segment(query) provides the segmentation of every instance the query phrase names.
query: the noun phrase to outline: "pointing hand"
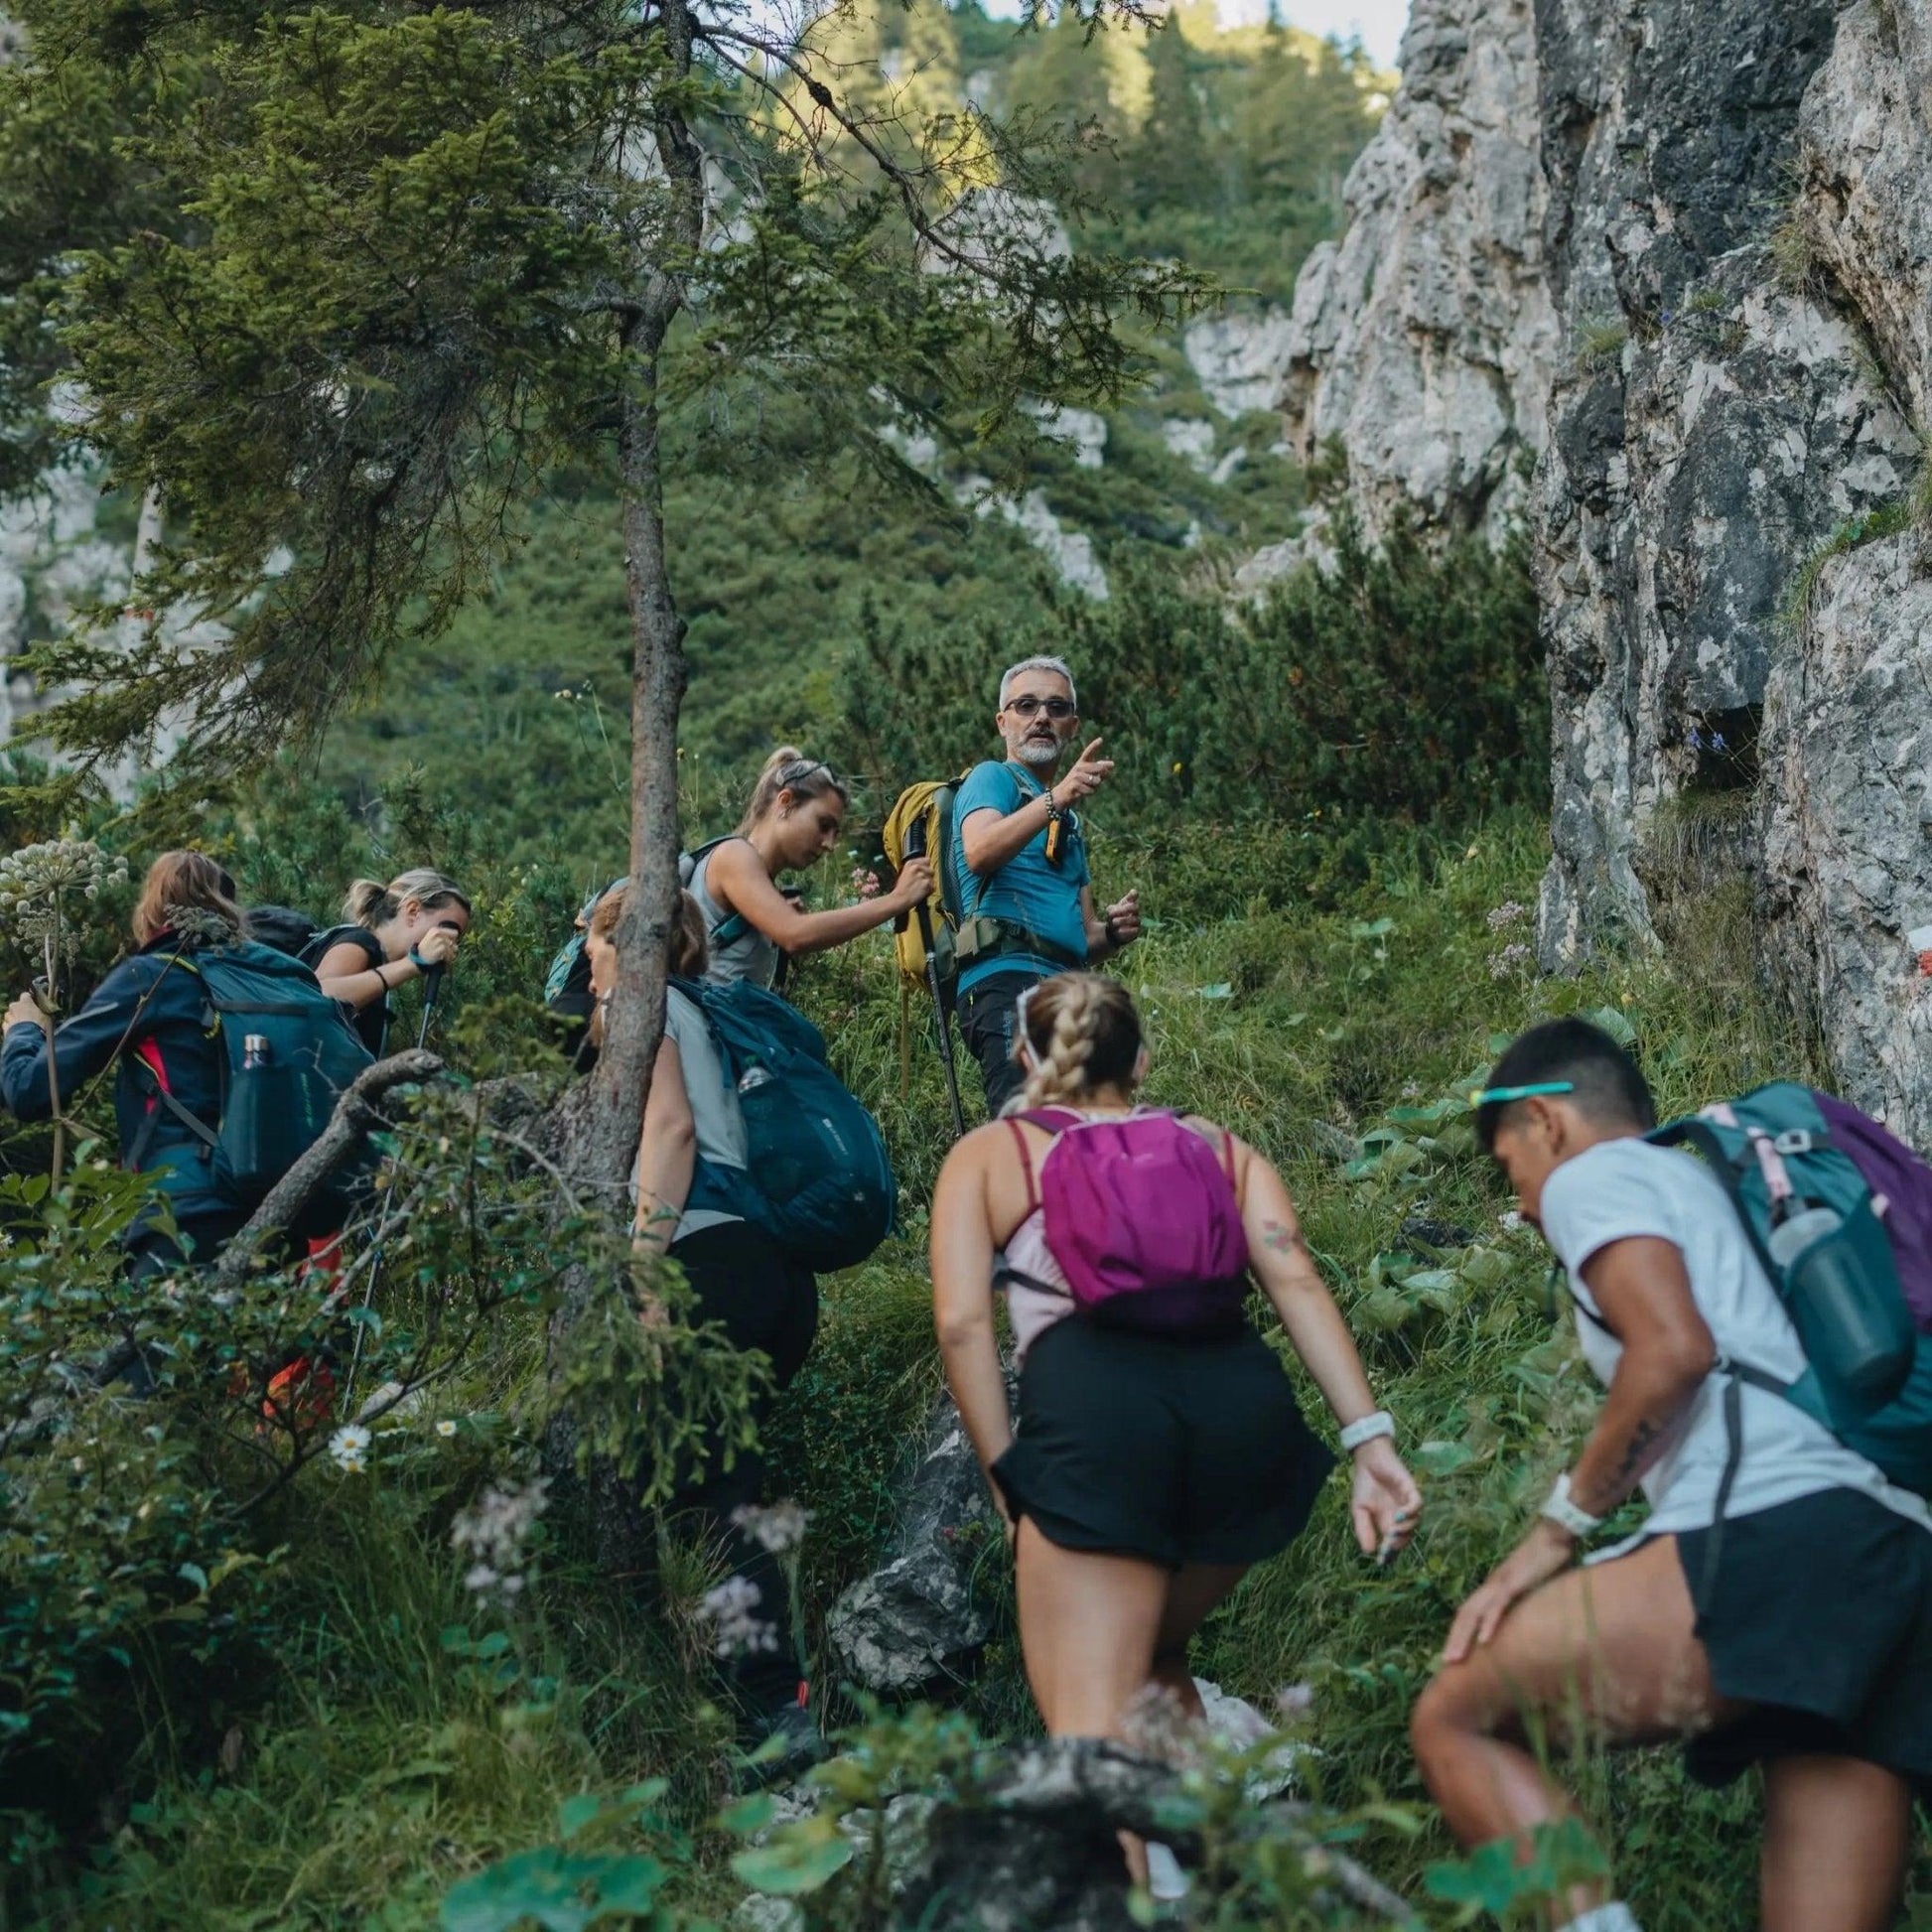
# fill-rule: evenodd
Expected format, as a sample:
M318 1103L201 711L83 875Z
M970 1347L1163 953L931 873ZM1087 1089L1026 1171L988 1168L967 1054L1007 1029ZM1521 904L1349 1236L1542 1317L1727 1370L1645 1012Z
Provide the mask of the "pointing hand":
M1100 788L1114 769L1114 761L1097 756L1103 741L1098 737L1087 745L1070 770L1052 789L1051 795L1055 803L1063 809L1076 804Z

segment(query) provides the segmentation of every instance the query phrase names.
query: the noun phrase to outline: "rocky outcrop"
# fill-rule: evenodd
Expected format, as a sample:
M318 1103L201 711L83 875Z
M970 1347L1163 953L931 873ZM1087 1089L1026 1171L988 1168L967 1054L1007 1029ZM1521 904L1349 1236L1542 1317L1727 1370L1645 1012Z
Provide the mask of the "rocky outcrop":
M981 1768L972 1804L941 1804L932 1815L925 1858L898 1900L892 1924L933 1932L1126 1932L1139 1922L1131 1908L1117 1835L1123 1830L1168 1842L1186 1859L1199 1857L1202 1836L1183 1820L1204 1815L1188 1775L1094 1739L1062 1739L1008 1751ZM1344 1856L1305 1838L1300 1804L1280 1803L1248 1812L1233 1829L1254 1838L1302 1845L1306 1871L1315 1882L1308 1918L1315 1924L1419 1926L1406 1904ZM1230 1863L1235 1849L1223 1842L1220 1860Z
M1554 970L1606 945L1650 943L1672 895L1740 877L1753 888L1766 963L1819 1027L1846 1091L1921 1142L1932 1142L1932 991L1909 935L1932 924L1932 618L1931 493L1917 483L1932 399L1932 0L1419 0L1403 55L1404 88L1348 181L1349 230L1311 258L1298 287L1287 402L1294 439L1310 459L1339 438L1351 495L1371 525L1405 502L1449 524L1489 526L1523 507L1531 533L1553 693L1553 858L1540 904L1539 951ZM1515 453L1539 453L1526 505L1509 492ZM1250 567L1258 579L1306 554L1307 535Z
M1399 504L1415 504L1434 517L1499 532L1521 505L1523 461L1540 449L1557 338L1544 263L1545 191L1539 161L1538 77L1530 0L1416 0L1401 53L1402 88L1344 184L1347 226L1339 241L1317 245L1300 275L1295 296L1284 396L1291 438L1306 463L1336 442L1345 456L1350 493L1373 529Z
M1555 716L1554 858L1543 893L1538 940L1547 964L1559 965L1615 936L1651 939L1653 894L1672 882L1644 876L1660 812L1724 808L1718 795L1750 784L1760 754L1757 725L1773 663L1789 642L1784 614L1805 559L1840 523L1871 513L1907 486L1918 453L1911 429L1864 364L1854 326L1801 293L1782 291L1767 249L1755 244L1728 252L1668 295L1627 340L1581 351L1579 369L1557 390L1550 452L1538 476L1538 563Z
M130 580L134 547L124 538L118 542L99 527L100 493L98 478L77 465L49 472L30 495L0 505L0 744L13 737L16 724L37 709L41 700L30 681L10 671L11 662L33 637L57 632L83 606L122 595Z
M1769 958L1817 1024L1848 1095L1922 1148L1932 1147L1932 980L1921 969L1922 928L1932 924L1932 510L1923 474L1909 496L1899 494L1883 515L1841 528L1797 608L1791 639L1774 664L1766 692L1762 865ZM1932 418L1932 0L1857 0L1838 17L1831 55L1809 84L1799 118L1797 199L1783 237L1794 268L1858 320L1863 366L1908 408L1922 444Z
M1606 36L1581 7L1545 6L1545 138L1554 209L1565 210L1559 302L1580 357L1553 393L1548 453L1539 480L1539 566L1558 727L1553 861L1539 930L1546 963L1562 965L1618 931L1647 934L1687 822L1725 820L1705 857L1754 883L1766 966L1821 1033L1842 1090L1920 1145L1932 1144L1932 991L1909 935L1932 922L1932 592L1915 488L1932 391L1931 10L1924 0L1857 0L1848 8L1790 0L1775 8L1650 5L1640 35Z
M1860 0L1839 15L1831 56L1807 89L1799 120L1800 191L1786 238L1799 252L1800 265L1826 276L1853 308L1917 423L1932 424L1932 194L1926 170L1932 155L1932 11L1920 0Z
M941 1392L929 1413L924 1437L899 1485L897 1527L881 1568L843 1592L827 1619L827 1635L846 1679L865 1690L896 1699L928 1694L965 1678L991 1631L990 1592L978 1584L978 1569L992 1552L1004 1559L1000 1526L970 1443L950 1396Z
M1770 686L1764 866L1772 947L1789 989L1816 1018L1847 1096L1919 1148L1932 1148L1932 978L1922 974L1908 934L1932 923L1932 581L1923 537L1909 531L1859 547L1824 564L1810 599L1798 647L1782 657Z
M1587 0L1540 0L1537 16L1552 286L1571 354L1553 389L1536 504L1537 562L1555 713L1553 863L1543 895L1540 940L1546 964L1562 964L1608 937L1651 937L1651 905L1639 874L1646 831L1662 803L1699 783L1746 780L1780 611L1801 561L1837 524L1896 492L1911 450L1904 424L1859 367L1855 331L1800 290L1783 291L1764 239L1795 153L1798 104L1831 44L1830 0L1764 6L1670 0L1607 12ZM1733 764L1712 770L1701 749L1712 735L1724 737Z

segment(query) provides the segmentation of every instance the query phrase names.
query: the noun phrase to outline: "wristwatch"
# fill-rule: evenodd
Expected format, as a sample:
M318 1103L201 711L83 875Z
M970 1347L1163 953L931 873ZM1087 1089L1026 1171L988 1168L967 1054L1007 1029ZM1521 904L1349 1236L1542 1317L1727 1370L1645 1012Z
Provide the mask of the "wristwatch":
M1339 1430L1339 1444L1344 1452L1351 1452L1368 1442L1381 1438L1393 1438L1396 1433L1394 1419L1386 1410L1376 1410Z
M1571 1499L1571 1475L1567 1471L1558 1478L1549 1496L1542 1505L1539 1514L1555 1523L1581 1541L1588 1538L1601 1528L1604 1518L1591 1515Z

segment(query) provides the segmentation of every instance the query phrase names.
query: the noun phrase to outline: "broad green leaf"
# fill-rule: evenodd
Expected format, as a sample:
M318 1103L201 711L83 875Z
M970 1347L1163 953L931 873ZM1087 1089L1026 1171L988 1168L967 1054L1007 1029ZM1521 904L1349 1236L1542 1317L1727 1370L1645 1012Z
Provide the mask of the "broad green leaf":
M562 1800L557 1808L559 1837L567 1843L606 1812L606 1800L598 1793L579 1793Z
M854 1847L843 1837L835 1832L814 1842L800 1838L785 1838L774 1844L735 1854L731 1862L732 1870L743 1882L760 1892L780 1896L797 1896L817 1889L837 1873L854 1856Z
M1620 1009L1606 1005L1587 1012L1583 1017L1626 1048L1634 1045L1637 1038L1636 1029L1628 1018Z
M741 1798L723 1808L717 1821L723 1830L739 1836L748 1836L765 1828L776 1814L776 1802L767 1792L758 1792Z

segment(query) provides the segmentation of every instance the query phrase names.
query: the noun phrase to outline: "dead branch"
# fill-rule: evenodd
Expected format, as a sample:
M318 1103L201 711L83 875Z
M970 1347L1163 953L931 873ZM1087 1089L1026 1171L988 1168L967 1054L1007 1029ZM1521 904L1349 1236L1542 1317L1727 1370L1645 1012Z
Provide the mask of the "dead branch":
M412 1049L388 1056L365 1069L341 1096L330 1122L320 1137L277 1183L223 1251L212 1272L213 1287L234 1286L245 1277L255 1256L271 1238L283 1234L295 1223L330 1176L364 1141L371 1132L389 1124L378 1103L397 1086L426 1084L443 1070L442 1058L427 1051Z

